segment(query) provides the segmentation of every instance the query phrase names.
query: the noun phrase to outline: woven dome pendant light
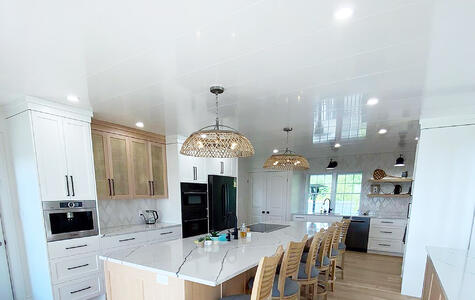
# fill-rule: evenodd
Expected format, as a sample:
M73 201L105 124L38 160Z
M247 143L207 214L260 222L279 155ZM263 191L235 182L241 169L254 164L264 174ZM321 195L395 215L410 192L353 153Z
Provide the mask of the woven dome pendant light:
M282 130L287 133L287 146L285 150L282 154L274 154L269 157L264 164L263 168L280 170L285 171L302 170L306 170L310 168L308 160L304 157L300 155L296 154L288 148L288 139L289 133L293 129L287 127Z
M218 99L218 95L224 92L224 88L221 86L210 86L210 92L216 95L216 121L214 125L207 126L191 134L185 141L181 148L180 153L184 155L199 157L222 158L231 158L248 157L254 155L254 148L248 139L236 130L219 122Z

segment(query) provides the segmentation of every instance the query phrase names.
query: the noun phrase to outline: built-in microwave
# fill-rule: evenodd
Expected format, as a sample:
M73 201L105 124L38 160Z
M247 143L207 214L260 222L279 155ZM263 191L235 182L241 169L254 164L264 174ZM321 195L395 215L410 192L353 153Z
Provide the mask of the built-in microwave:
M182 220L198 219L202 219L208 217L207 207L208 209L207 184L191 183L181 183L181 190L182 212Z
M48 242L60 240L76 238L97 235L98 232L96 202L92 200L86 201L47 201L43 202L43 213L46 232Z

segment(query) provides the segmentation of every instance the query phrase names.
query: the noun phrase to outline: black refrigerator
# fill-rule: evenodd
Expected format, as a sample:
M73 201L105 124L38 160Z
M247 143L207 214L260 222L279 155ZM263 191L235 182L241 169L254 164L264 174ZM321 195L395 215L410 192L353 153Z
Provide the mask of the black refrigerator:
M235 177L231 177L214 175L208 175L208 198L209 220L209 231L220 231L237 226L236 201L236 195L237 181Z

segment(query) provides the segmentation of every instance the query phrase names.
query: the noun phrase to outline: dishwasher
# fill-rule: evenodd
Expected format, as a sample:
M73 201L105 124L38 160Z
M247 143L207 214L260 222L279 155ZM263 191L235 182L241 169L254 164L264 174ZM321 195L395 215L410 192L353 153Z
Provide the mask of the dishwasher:
M350 219L351 221L345 242L346 248L347 250L363 252L367 252L370 224L370 217L344 217L344 219Z

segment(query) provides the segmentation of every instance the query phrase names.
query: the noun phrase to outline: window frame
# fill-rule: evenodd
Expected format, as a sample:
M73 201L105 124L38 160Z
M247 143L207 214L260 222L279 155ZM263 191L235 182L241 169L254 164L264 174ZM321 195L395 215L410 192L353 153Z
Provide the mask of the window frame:
M306 180L305 199L304 198L305 204L305 212L308 213L308 199L310 195L309 189L310 185L310 176L315 175L332 175L332 185L330 195L331 203L330 207L332 210L332 212L335 212L337 188L337 181L338 175L356 174L359 173L362 175L361 189L360 192L360 208L361 206L361 202L363 198L363 170L357 171L350 171L338 172L340 171L307 172ZM320 213L317 211L313 213Z

